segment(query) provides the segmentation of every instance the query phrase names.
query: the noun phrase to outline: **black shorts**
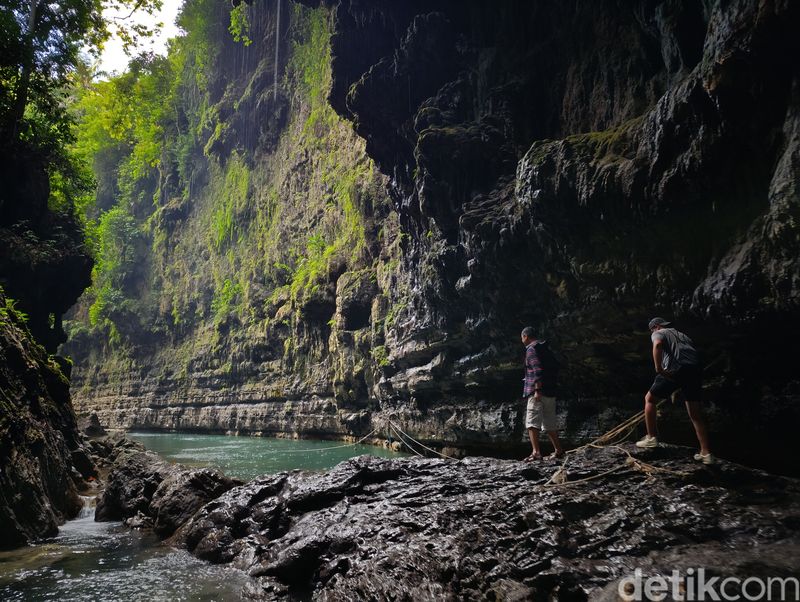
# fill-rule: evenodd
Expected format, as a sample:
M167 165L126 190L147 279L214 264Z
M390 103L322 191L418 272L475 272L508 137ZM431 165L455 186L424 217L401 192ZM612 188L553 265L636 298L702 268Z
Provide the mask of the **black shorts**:
M668 399L676 390L681 390L686 401L700 401L702 397L702 369L698 366L690 366L683 366L669 377L665 376L661 374L657 374L653 383L649 390L654 396L660 399Z

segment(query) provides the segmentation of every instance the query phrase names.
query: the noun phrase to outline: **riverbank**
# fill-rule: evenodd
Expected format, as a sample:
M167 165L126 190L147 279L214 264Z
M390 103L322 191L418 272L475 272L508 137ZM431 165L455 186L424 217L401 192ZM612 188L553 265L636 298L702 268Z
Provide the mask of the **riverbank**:
M800 547L800 482L723 461L709 467L692 461L690 449L670 445L646 451L625 445L597 449L588 447L568 456L566 465L477 458L456 460L413 458L393 460L364 456L344 462L326 473L282 472L232 487L208 503L199 505L166 541L212 563L229 564L250 574L247 595L257 599L292 598L363 599L535 599L556 596L560 599L615 599L617 581L637 570L667 575L672 571L703 567L709 576L791 576ZM186 486L197 472L189 470L170 485L166 480L154 487L108 488L103 497L122 492L122 497L104 502L133 510L135 498L157 523L160 509L186 497ZM158 470L139 462L144 471L137 478L152 479ZM147 500L140 497L149 490L154 494Z

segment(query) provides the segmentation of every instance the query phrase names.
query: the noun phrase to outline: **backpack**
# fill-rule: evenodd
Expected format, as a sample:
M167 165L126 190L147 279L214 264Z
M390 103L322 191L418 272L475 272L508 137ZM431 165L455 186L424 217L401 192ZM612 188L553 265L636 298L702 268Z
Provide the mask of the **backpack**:
M551 350L547 341L539 341L535 347L537 356L541 365L546 383L550 387L554 387L558 381L558 375L562 365Z

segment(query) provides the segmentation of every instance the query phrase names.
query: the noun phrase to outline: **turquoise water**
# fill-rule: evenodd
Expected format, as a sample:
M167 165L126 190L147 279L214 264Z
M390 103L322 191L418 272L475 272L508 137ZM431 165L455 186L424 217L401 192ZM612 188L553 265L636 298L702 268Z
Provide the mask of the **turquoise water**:
M297 440L256 437L235 437L222 435L137 432L130 432L128 437L139 442L162 457L189 466L213 466L219 468L228 476L249 480L259 475L295 469L318 471L326 470L350 458L365 454L381 457L401 457L406 455L380 447L365 445L350 445L331 441Z
M240 600L247 577L241 572L226 566L217 566L201 562L187 553L162 546L153 535L130 530L117 523L95 523L91 498L87 498L85 510L80 517L61 526L58 536L24 548L0 553L0 601L33 602L37 601L80 602L210 601L223 602ZM381 448L331 442L186 434L132 433L128 435L165 458L191 466L216 466L229 475L247 480L259 475L293 469L325 470L351 457L367 453L383 457L398 457L404 455Z
M68 522L60 528L59 535L35 545L7 552L0 552L0 600L5 601L111 602L168 601L232 601L241 599L240 592L247 579L243 572L226 567L207 564L182 551L178 551L161 545L154 536L126 529L119 523L95 523L93 508L87 508L82 517Z

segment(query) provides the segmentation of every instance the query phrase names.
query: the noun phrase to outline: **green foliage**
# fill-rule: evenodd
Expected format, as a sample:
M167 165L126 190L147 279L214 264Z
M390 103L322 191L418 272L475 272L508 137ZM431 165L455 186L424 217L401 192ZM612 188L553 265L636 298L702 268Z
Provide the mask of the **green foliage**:
M4 153L22 154L45 168L51 180L52 197L49 201L51 209L70 215L77 204L81 209L87 202L93 182L79 155L70 148L74 140L73 116L66 108L73 100L69 94L77 79L87 74L79 54L85 49L96 56L112 33L116 33L128 44L151 33L149 28L126 21L112 22L103 16L104 9L112 6L151 14L161 6L161 0L67 0L60 2L45 2L41 0L8 0L0 7L0 35L2 46L0 57L0 147Z
M400 301L390 306L385 319L386 328L390 328L394 326L397 320L404 310L408 307L408 303L405 301Z
M250 22L248 12L248 7L247 3L242 1L230 11L230 20L229 31L233 37L234 41L243 43L246 46L252 45L252 41L249 37L250 29Z
M214 316L214 321L218 323L224 320L232 311L235 306L235 302L242 292L242 288L238 283L226 278L222 285L222 289L217 291L211 304L211 311Z
M94 326L107 325L112 322L115 312L123 308L126 297L123 291L127 277L132 270L136 259L135 252L135 242L138 232L135 220L123 207L117 206L102 215L96 227L97 243L97 254L93 274L93 289L94 301L89 309L90 323Z
M305 252L296 263L291 282L289 286L292 298L297 298L302 294L313 294L317 282L321 276L327 273L329 262L336 249L335 245L327 243L321 234L314 234L307 240Z
M235 283L229 279L225 279L222 287L214 296L211 307L214 321L218 323L224 320L234 309L236 300L241 294L241 287L239 283Z
M237 229L237 217L246 207L249 189L250 177L250 172L244 162L235 154L227 163L224 172L224 178L219 178L220 186L216 187L213 195L215 208L211 218L211 236L214 247L218 252L226 244L236 241Z
M310 105L310 112L306 120L304 129L307 134L316 133L321 136L325 135L325 127L330 126L338 119L326 100L331 84L331 70L330 31L327 12L320 9L306 13L300 5L294 5L294 20L295 24L292 54L289 65L289 71L292 75L299 91Z
M207 89L217 50L217 41L220 36L216 33L220 25L219 13L226 8L216 0L188 0L184 3L176 23L187 33L173 42L174 51L169 53L171 57L180 57L184 68L182 79L182 84L186 86L188 91L203 91Z
M372 348L371 354L376 363L381 367L387 367L390 363L388 357L388 353L385 346L381 345Z
M11 320L18 324L27 324L29 319L29 315L16 308L17 301L6 296L4 305L0 305L0 317ZM1 287L0 291L2 291Z

